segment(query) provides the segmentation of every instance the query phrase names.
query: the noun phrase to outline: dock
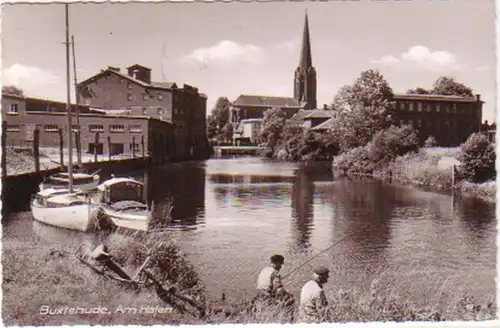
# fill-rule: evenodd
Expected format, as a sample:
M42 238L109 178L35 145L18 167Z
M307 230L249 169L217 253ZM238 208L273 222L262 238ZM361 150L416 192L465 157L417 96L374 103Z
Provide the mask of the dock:
M260 153L259 152L265 149L265 147L255 146L215 146L213 147L214 151L214 157L231 156L256 156Z

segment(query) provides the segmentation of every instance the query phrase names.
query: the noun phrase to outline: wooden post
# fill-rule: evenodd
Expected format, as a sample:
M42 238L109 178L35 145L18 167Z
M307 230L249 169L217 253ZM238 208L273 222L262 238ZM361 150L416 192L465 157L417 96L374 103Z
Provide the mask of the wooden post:
M2 127L1 144L1 148L2 154L1 159L2 181L2 190L4 188L7 175L7 155L6 151L7 147L7 123L6 121L2 121ZM2 197L4 196L5 192L2 191Z
M133 136L132 139L132 155L134 159L135 157L135 144L136 146L135 140L135 136Z
M99 132L97 132L95 133L94 148L94 162L97 162L97 150L99 142Z
M33 149L35 165L35 172L38 174L40 171L40 166L39 147L39 130L36 128L34 131L33 145Z
M146 157L145 156L145 150L144 139L144 135L142 135L141 138L141 142L142 154L142 158Z
M78 124L78 128L76 132L75 133L75 138L77 157L77 161L78 165L81 165L82 163L82 159L81 154L82 156L81 149L81 142L80 131L80 127Z
M60 163L62 170L64 167L64 156L63 152L64 146L63 133L62 128L59 128L58 132L59 138L59 145L60 159Z
M107 137L108 147L108 160L111 161L111 137L109 136Z

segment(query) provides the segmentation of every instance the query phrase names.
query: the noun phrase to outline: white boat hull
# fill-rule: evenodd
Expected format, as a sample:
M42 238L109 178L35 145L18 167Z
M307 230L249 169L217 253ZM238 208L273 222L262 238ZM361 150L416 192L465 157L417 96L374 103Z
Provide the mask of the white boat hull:
M99 186L99 182L97 179L97 181L90 183L78 184L74 184L73 186L74 188L82 191L85 192L91 191L97 189L98 184ZM52 184L48 183L42 183L39 185L39 189L42 190L48 189L50 188L54 188L54 186ZM67 186L65 186L61 188L67 188Z
M148 215L128 215L125 213L118 213L108 208L103 208L105 215L110 218L113 223L118 227L120 227L135 230L143 231L147 231L149 224L150 220Z
M31 206L32 214L35 220L43 223L49 225L61 228L86 232L90 231L94 226L94 217L92 209L92 205L84 204L70 206L52 207L44 207L37 204L35 200L33 200Z

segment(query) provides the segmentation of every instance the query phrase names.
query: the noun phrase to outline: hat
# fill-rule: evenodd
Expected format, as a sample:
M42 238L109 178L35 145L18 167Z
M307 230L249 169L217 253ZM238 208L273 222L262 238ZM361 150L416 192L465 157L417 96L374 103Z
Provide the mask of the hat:
M274 255L272 255L270 259L271 261L271 263L279 263L283 264L284 262L284 257L282 255L276 254Z
M313 272L319 276L328 276L329 274L329 269L325 267L322 266L317 268Z

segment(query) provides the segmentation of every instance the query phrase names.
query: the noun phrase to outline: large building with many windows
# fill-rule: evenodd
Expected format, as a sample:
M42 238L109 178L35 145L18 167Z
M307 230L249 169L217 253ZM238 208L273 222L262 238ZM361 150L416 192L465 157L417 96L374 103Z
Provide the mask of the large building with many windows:
M484 102L480 98L480 94L473 97L465 97L438 95L417 94L396 94L394 98L395 102L395 107L392 115L393 122L400 125L407 124L412 125L418 133L420 141L423 143L428 137L433 136L437 141L440 146L457 146L466 141L470 134L480 131L482 122L482 106Z

